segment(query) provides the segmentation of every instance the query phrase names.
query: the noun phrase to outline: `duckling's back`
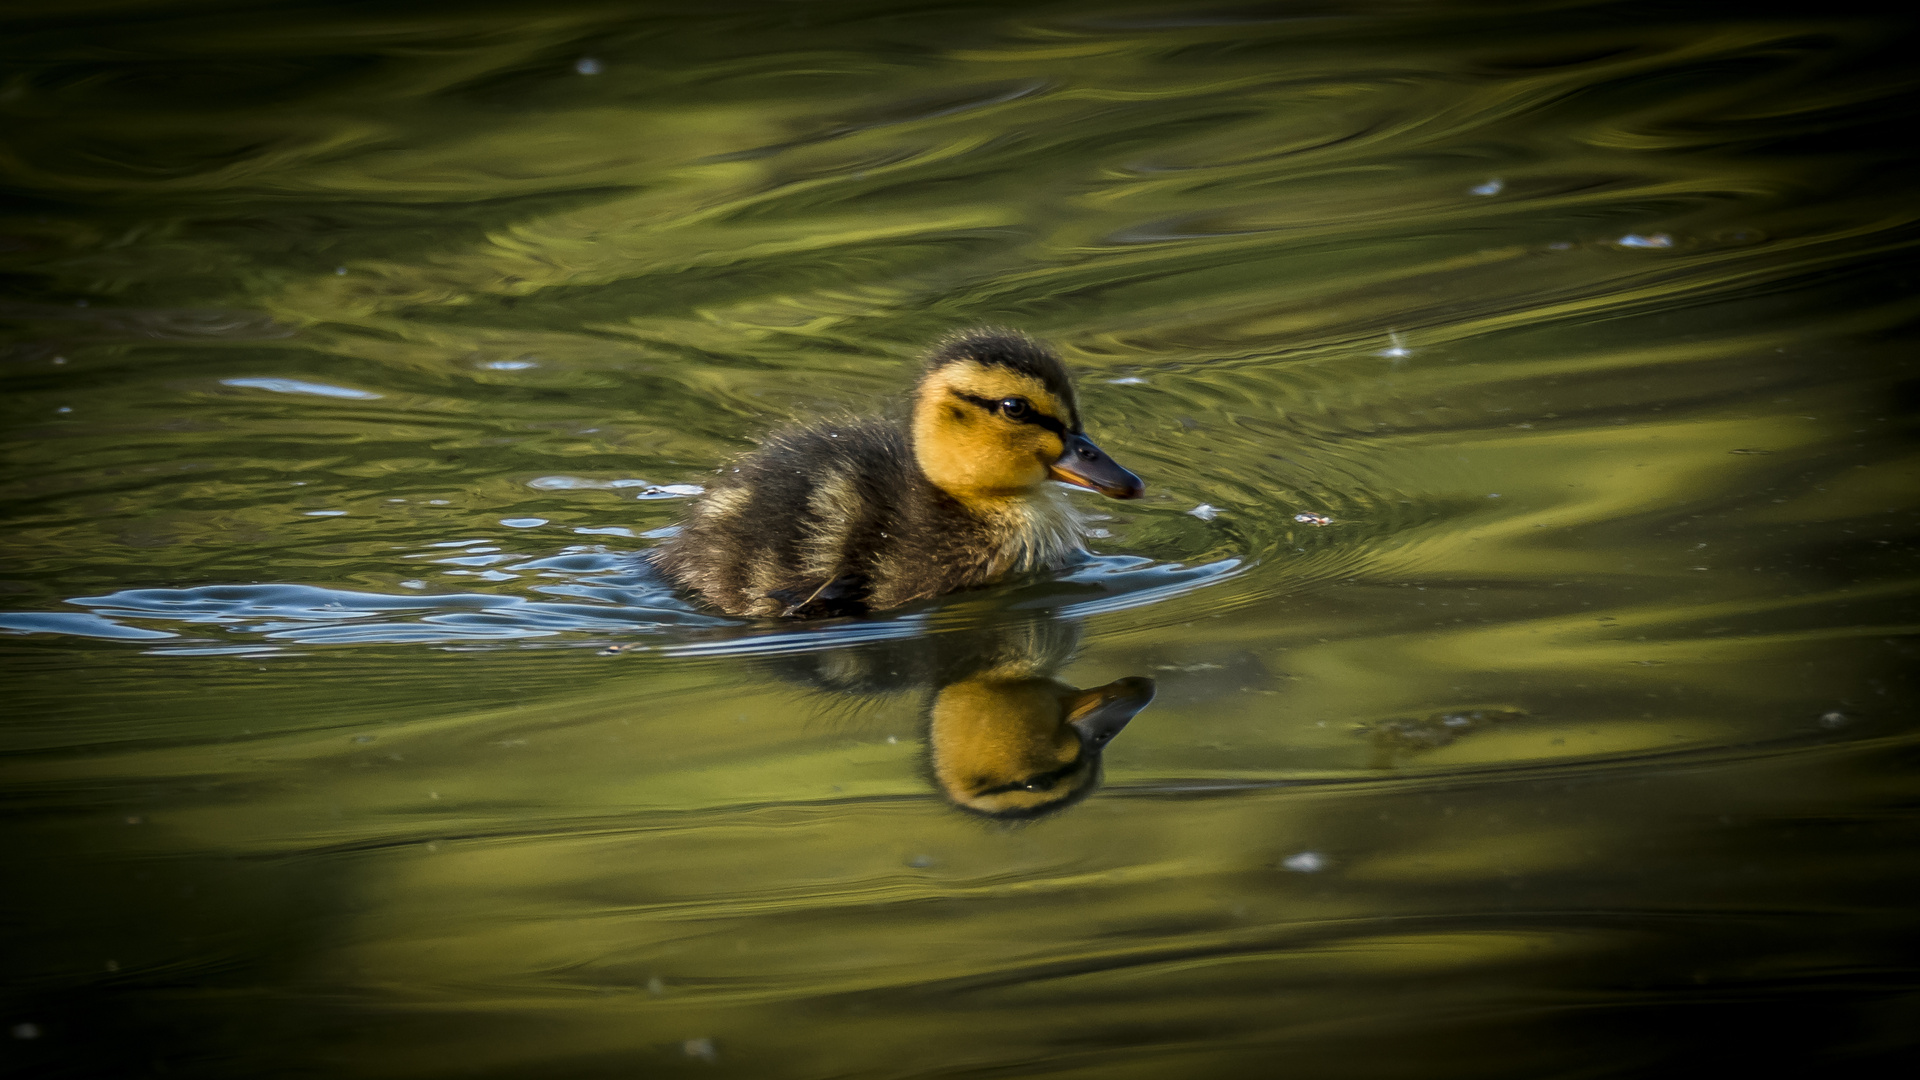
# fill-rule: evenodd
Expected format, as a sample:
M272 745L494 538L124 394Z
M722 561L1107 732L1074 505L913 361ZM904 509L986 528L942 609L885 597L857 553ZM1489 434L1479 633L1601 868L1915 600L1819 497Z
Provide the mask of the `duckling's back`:
M721 610L738 615L818 617L867 611L879 565L892 563L902 538L911 530L909 503L925 494L904 432L884 422L849 422L775 433L759 451L729 466L693 510L678 535L655 552L654 562L662 571Z

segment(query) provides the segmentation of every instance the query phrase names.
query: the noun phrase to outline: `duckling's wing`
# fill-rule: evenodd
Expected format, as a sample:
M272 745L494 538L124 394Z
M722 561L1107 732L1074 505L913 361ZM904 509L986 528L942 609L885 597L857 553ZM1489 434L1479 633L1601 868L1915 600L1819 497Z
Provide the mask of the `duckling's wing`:
M864 575L848 573L839 575L824 582L808 593L797 587L769 591L767 596L786 605L780 617L809 619L859 615L869 611L866 599L870 589Z
M813 618L862 613L869 609L874 567L899 534L899 504L910 481L911 453L899 428L877 421L855 421L775 432L758 451L734 463L694 509L679 534L656 558L656 565L718 607L732 614Z

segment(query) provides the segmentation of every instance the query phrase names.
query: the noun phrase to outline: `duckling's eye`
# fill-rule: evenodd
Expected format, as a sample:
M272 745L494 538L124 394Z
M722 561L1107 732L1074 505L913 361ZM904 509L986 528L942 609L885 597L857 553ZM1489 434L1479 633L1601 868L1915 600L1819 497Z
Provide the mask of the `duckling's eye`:
M1010 419L1019 420L1029 415L1032 411L1032 406L1026 399L1018 397L1012 397L1002 400L999 404L1000 411Z

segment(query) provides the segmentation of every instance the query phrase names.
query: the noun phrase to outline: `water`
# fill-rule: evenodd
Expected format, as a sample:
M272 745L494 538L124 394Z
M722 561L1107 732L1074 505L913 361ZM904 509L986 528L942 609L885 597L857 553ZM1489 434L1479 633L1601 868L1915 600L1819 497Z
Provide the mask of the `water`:
M998 14L867 4L741 4L669 19L596 4L244 8L181 4L14 5L5 17L4 298L6 747L9 1065L26 1075L357 1076L1628 1076L1761 1063L1875 1070L1915 1050L1916 393L1911 28L1847 15L1600 5L1048 6ZM927 341L984 322L1052 339L1076 368L1091 433L1151 486L1137 505L1088 500L1099 558L1073 571L839 625L776 625L703 613L652 578L642 559L715 466L778 423L896 401ZM991 728L1024 700L1142 678L1157 692L1060 802L1011 823L966 810L949 785L956 701Z

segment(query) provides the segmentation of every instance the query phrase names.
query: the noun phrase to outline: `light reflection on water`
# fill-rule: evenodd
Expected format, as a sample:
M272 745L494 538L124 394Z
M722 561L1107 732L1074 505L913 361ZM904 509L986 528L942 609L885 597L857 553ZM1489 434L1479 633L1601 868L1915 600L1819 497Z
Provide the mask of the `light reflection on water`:
M274 1075L295 1059L321 1075L1265 1075L1619 1075L1766 1062L1863 1068L1911 1056L1915 504L1910 33L1870 20L1442 5L1193 12L1066 4L1001 15L816 3L651 18L584 5L400 15L148 4L77 20L46 5L7 15L0 375L7 380L6 768L12 858L10 1051L52 1075ZM1141 504L1088 501L1098 556L1075 570L852 622L783 626L706 614L660 586L643 561L716 465L780 422L896 402L926 341L977 323L1010 323L1058 343L1076 370L1091 432L1151 485ZM1088 765L1037 763L1082 690L1107 687L1130 709L1156 695ZM954 808L1034 774L1062 797L1020 825Z

